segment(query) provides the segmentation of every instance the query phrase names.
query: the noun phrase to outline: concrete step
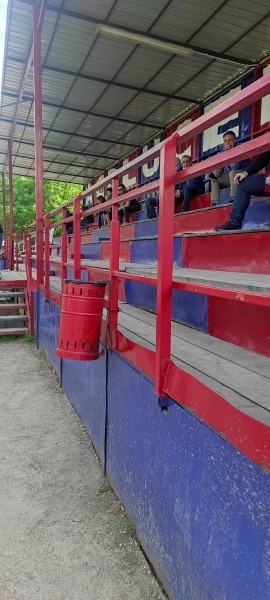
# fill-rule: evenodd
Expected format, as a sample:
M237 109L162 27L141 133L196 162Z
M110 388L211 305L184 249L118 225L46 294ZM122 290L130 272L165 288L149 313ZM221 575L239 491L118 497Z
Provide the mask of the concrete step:
M24 292L14 292L10 291L0 290L0 301L3 300L5 300L13 298L24 298L25 296Z
M218 233L210 231L176 234L174 241L174 264L188 268L253 273L270 274L269 256L270 252L270 229L255 230L241 230L234 232L226 232ZM158 235L149 235L120 240L120 260L125 262L147 264L156 264L158 253ZM82 247L84 259L108 260L110 255L110 240L84 243Z
M269 306L270 288L270 280L268 275L260 274L208 270L190 269L175 267L173 273L174 281L192 282L196 285L209 286L238 291L238 300L229 294L222 294L212 295L203 290L192 291L184 289L173 289L172 317L173 320L208 333L213 336L254 351L263 355L270 356L269 340L270 336L270 310ZM120 299L131 305L156 313L156 285L149 283L126 279L120 282ZM119 269L134 274L139 274L156 278L157 270L156 265L136 263L122 262ZM94 266L100 269L108 269L109 260L85 260L81 262L83 267ZM258 295L254 299L250 297L249 302L245 302L244 292ZM103 277L98 271L94 277L107 279L106 270Z
M23 303L2 303L4 304L0 304L0 312L11 311L20 310L24 310L26 309L26 305Z
M203 269L252 273L270 274L270 264L269 260L270 250L270 229L261 229L220 232L184 234L181 236L182 242L182 263L183 267L195 269Z
M12 336L18 336L25 335L28 331L27 327L20 327L18 328L0 328L0 335L1 337Z
M10 324L22 321L27 323L28 319L27 315L0 315L0 324L6 323L4 324Z

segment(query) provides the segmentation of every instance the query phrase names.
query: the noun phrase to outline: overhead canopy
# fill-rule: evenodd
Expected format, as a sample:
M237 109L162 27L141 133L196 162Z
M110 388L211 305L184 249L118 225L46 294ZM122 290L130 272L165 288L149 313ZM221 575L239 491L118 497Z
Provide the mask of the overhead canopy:
M172 120L198 105L201 101L256 64L269 52L270 15L269 0L246 0L242 3L236 0L101 0L45 0L41 3L42 37L42 85L43 105L44 177L83 184L156 134ZM0 166L2 171L6 163L9 139L13 140L13 170L15 174L34 176L34 122L32 50L32 0L9 0L2 88L0 134Z

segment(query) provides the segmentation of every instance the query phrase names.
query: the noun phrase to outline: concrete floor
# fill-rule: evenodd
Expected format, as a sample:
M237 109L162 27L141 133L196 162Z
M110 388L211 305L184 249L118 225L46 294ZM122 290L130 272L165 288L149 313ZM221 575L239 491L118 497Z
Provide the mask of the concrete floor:
M132 534L132 526L119 502L103 476L100 464L86 432L42 354L32 345L22 340L14 341L0 341L0 408L1 412L0 431L0 600L164 600L164 596Z

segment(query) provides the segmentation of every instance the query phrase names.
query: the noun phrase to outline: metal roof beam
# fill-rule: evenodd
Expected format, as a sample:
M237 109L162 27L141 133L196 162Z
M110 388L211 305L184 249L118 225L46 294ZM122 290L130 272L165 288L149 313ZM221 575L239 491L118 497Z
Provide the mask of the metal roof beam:
M86 164L81 164L77 162L75 163L68 163L60 160L50 159L45 158L43 162L49 162L52 164L57 164L62 165L67 168L70 167L77 167L81 169L92 169L92 170L100 172L100 167L91 167L84 165ZM15 161L18 157L18 159L23 159L31 161L34 163L34 157L30 157L27 155L20 152L15 155ZM33 168L31 167L20 167L23 168ZM56 154L59 152L56 148ZM23 144L26 142L22 142Z
M160 125L156 125L146 122L136 121L131 119L127 119L119 117L114 117L111 115L106 115L106 114L89 111L87 111L69 106L50 102L43 99L43 105L49 107L71 111L80 113L86 116L95 116L109 119L112 121L117 121L134 125L142 126L150 128L159 131L162 129ZM16 98L16 94L11 92L3 92L3 95ZM33 98L26 97L24 101L33 101ZM68 133L72 136L72 133L63 131L60 133ZM118 141L114 141L114 143L118 143Z
M44 72L44 70L73 77L77 79L83 79L88 81L92 81L104 84L105 85L110 85L122 89L126 89L137 92L142 92L147 94L164 98L176 100L187 103L192 104L198 104L198 101L196 99L170 94L156 90L150 90L136 86L121 83L113 81L84 74L80 72L79 73L58 67L56 67L49 65L44 64L40 66ZM9 56L8 60L18 63L24 63L24 60L13 56Z
M86 158L90 157L89 158L93 157L94 159L99 158L104 158L108 160L111 160L115 162L121 159L118 158L120 157L113 157L101 155L92 154L92 153L85 151L77 152L79 151L68 150L63 148L46 145L46 143L42 145L46 149L52 150L59 153L67 154L71 154L75 156L85 156ZM21 139L18 139L14 138L12 142L33 147L35 145L31 142L25 141ZM2 136L1 135L1 140L8 141L9 139L8 137Z
M111 145L115 143L115 144L121 143L116 141L112 141L112 139L107 139L96 137L91 137L87 135L65 132L65 131L47 127L43 126L43 130L47 132L70 135L75 138L82 138L87 140L91 142L100 141ZM28 127L34 130L34 124L23 121L17 121L17 126ZM122 146L126 146L130 148L136 148L139 146L134 144L126 142L121 142ZM13 119L9 118L5 118L1 117L2 122L13 124Z

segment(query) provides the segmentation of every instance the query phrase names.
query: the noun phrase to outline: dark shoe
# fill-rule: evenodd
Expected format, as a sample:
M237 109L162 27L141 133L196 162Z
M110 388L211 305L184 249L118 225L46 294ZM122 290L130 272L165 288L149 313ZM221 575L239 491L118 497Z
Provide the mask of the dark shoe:
M233 203L234 202L234 198L230 198L229 203Z
M226 231L235 230L239 230L241 229L241 225L236 224L231 221L228 221L223 224L224 225L215 226L214 229L216 231Z
M214 201L211 203L211 207L214 207L218 205L218 202Z

